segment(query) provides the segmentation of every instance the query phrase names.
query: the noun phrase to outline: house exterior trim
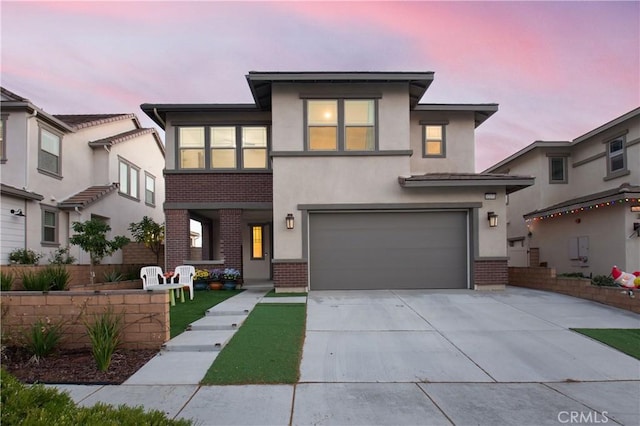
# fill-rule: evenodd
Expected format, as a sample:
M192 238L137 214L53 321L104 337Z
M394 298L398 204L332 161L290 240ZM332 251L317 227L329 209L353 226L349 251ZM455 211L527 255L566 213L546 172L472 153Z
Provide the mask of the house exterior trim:
M195 202L184 203L176 202L165 202L163 208L166 210L183 210L208 209L212 210L231 209L254 210L271 210L273 205L272 203L249 202L213 202L215 203L207 202L201 202L203 203Z
M36 193L21 189L16 188L2 183L0 187L0 192L4 195L11 196L22 199L27 200L42 201L44 198L44 196Z
M389 150L387 151L275 151L271 153L271 157L333 157L356 156L409 156L413 155L413 150Z
M355 211L378 210L392 210L396 211L409 210L423 210L446 209L465 209L478 208L482 207L482 203L476 202L453 202L449 203L387 203L355 204L300 204L297 206L299 210L319 212L320 211Z

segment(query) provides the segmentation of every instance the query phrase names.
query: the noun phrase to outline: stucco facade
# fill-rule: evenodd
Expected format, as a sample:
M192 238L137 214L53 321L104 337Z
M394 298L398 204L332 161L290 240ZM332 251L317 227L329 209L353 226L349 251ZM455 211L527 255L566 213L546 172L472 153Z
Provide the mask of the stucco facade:
M504 219L506 194L531 184L532 178L519 176L480 175L473 173L475 128L499 109L495 104L466 104L444 105L418 103L431 83L433 73L250 73L247 77L256 105L207 104L203 105L142 104L142 110L167 130L167 210L180 217L182 229L167 227L167 265L172 266L186 262L202 265L221 265L242 268L244 278L273 278L278 290L328 288L312 266L326 265L355 278L343 283L338 276L331 285L340 288L377 288L381 286L440 288L501 288L506 282L507 253L505 223L490 228L487 216L490 211ZM408 230L406 237L378 237L386 226L402 225L403 218L412 218L419 233L432 226L435 232L443 226L447 211L460 218L451 258L463 271L457 282L429 281L426 271L406 260L414 256L446 256L446 238L429 248ZM245 157L240 138L236 140L235 170L215 170L215 132L233 125L240 136L246 126L264 125L268 130L269 161L263 170L246 170L242 166ZM341 227L346 218L360 217L374 224L370 231L351 228L332 234L337 238L371 241L374 249L346 250L344 259L330 260L331 247L343 249L336 239L322 242L317 237L322 217ZM199 220L210 233L209 246L203 246L203 259L183 259L188 238L184 217ZM190 153L187 136L195 132L203 135L200 145L206 158L200 167L182 167ZM255 223L263 225L265 258L253 259L250 230ZM386 269L412 270L396 283L379 283L374 268L383 263ZM436 129L435 155L427 145L426 131ZM168 239L175 238L182 249L174 256ZM366 144L349 133L354 127L357 135L367 134ZM315 115L318 108L330 108L321 115ZM272 266L258 271L267 259ZM446 260L442 266L441 277L446 277ZM399 250L411 254L397 258ZM242 189L248 178L254 183ZM361 267L361 274L349 269ZM293 216L288 227L285 218Z
M540 262L557 269L558 273L609 274L613 265L632 271L640 269L640 236L634 230L634 224L640 223L640 214L631 208L640 204L640 109L635 109L602 125L571 141L537 141L485 171L493 173L527 174L536 176L536 184L510 196L507 210L508 220L508 236L511 266L532 266L527 253L533 248L538 249ZM556 176L552 175L551 167L555 167Z
M30 249L43 255L43 263L54 250L68 246L68 239L73 234L72 223L98 217L107 221L112 229L111 234L130 236L128 229L129 223L139 221L145 214L159 223L164 223L164 183L162 173L164 162L164 148L155 130L142 128L134 114L66 115L50 115L29 101L3 88L2 97L3 157L0 169L2 176L2 250L0 263L7 264L9 253L15 249ZM81 263L89 263L89 257L76 246L70 246L70 253ZM127 189L120 185L122 164L127 164ZM113 256L104 259L103 263L122 263L121 252L116 252Z

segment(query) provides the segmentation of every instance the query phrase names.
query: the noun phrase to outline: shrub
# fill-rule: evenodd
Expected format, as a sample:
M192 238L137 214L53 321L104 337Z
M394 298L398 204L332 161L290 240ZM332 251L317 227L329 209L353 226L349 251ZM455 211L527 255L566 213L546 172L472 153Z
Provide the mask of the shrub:
M42 319L38 319L27 331L23 331L23 335L26 349L33 355L33 359L37 361L53 352L62 337L63 331L62 323L51 323L51 319L47 318L45 323Z
M69 253L71 248L67 247L59 248L54 252L49 254L49 264L56 264L60 265L67 264L72 264L77 260Z
M165 414L157 410L145 412L142 407L129 407L122 405L116 408L102 403L97 404L92 407L77 407L67 393L60 392L58 389L46 387L42 384L32 385L24 385L3 369L0 371L1 403L2 407L0 421L4 425L42 425L73 426L77 425L100 426L105 424L116 425L132 425L185 426L192 425L191 421L182 419L176 420L168 419Z
M592 278L592 284L596 285L597 286L610 286L615 287L616 285L612 277L611 276L601 275L597 275Z
M22 280L23 286L26 291L48 291L50 287L50 283L48 275L43 272L45 271L32 272L34 271L24 271L22 275Z
M42 254L37 253L30 249L16 249L11 251L9 255L9 261L14 263L23 264L30 264L34 265L38 263L42 256Z
M104 275L104 281L107 282L115 282L122 281L124 278L123 274L118 271L114 270L103 273L105 274Z
M112 356L120 343L120 335L123 315L114 313L112 306L109 306L105 312L96 316L95 320L92 324L84 323L92 345L92 353L98 369L105 372L110 366Z
M41 272L46 278L49 283L49 290L60 291L67 290L70 279L70 275L64 266L60 265L49 265Z
M13 281L14 279L13 275L9 272L0 271L0 290L3 291L10 291L12 288Z

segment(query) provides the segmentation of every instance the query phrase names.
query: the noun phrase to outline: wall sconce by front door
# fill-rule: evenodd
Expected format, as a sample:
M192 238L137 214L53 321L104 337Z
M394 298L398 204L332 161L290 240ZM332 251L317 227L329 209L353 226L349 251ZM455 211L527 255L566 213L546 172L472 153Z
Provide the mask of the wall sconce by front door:
M498 215L491 211L492 212L488 212L487 216L488 218L490 228L491 227L497 227L498 221Z
M288 213L285 219L287 229L290 230L294 229L294 217L292 213Z
M16 210L12 209L11 208L10 213L16 216L25 217L25 215L22 210L23 209L18 209Z

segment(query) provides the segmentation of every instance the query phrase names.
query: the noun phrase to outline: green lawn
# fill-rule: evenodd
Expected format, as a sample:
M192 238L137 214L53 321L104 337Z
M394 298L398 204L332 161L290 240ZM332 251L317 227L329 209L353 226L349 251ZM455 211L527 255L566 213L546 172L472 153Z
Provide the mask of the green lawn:
M184 332L187 326L191 323L203 317L208 309L237 294L243 290L232 290L230 291L196 291L194 294L194 300L189 300L188 293L186 290L185 295L186 300L184 304L178 300L175 306L170 306L170 334L172 338Z
M243 324L218 356L208 371L201 383L207 385L256 384L288 384L297 383L305 333L306 313L306 304L288 304L257 304Z
M605 329L580 328L572 330L604 343L622 352L640 360L640 329Z

